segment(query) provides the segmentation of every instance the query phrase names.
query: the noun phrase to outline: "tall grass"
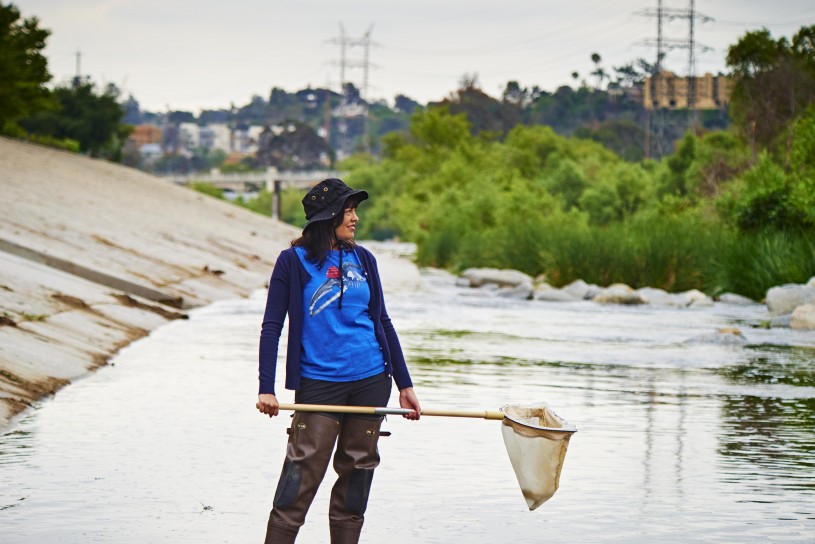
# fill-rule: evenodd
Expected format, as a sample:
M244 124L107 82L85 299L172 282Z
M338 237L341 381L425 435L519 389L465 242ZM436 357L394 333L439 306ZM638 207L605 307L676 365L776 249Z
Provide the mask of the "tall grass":
M607 227L593 227L582 230L567 229L545 233L546 250L541 259L549 281L555 285L563 285L577 279L601 285L622 282L636 288L646 286L657 287L670 291L680 291L697 288L703 290L710 256L717 249L717 236L710 226L695 218L672 218L651 216L624 223L614 224Z
M710 293L735 292L761 301L770 287L791 283L804 283L815 274L815 233L781 232L772 232L744 235L731 234L727 243L721 245L711 259L706 287Z
M706 220L696 211L675 216L647 213L638 215L626 222L603 226L589 226L578 216L560 213L502 219L491 224L462 223L455 213L449 212L446 216L437 219L432 227L418 242L417 260L421 263L456 269L471 267L515 268L532 275L544 273L551 284L561 286L578 279L604 286L621 281L633 287L657 287L672 292L699 289L711 295L733 292L758 300L763 299L768 288L787 283L803 283L815 275L815 237L799 233L770 232L745 235L716 221Z

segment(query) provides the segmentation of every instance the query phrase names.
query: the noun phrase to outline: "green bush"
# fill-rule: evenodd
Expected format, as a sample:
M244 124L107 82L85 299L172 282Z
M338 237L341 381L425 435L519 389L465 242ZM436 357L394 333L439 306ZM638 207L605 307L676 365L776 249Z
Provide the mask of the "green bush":
M224 199L224 193L223 189L221 189L210 183L202 182L193 182L189 184L189 187L198 192L220 199Z

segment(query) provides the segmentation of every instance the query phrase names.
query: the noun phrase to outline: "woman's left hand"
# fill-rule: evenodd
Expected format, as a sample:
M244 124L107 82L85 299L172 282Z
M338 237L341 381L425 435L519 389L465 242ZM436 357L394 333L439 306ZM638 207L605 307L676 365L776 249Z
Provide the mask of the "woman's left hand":
M403 415L404 418L411 420L420 420L421 408L418 400L412 387L409 387L401 390L400 389L399 400L400 407L414 410L413 413Z

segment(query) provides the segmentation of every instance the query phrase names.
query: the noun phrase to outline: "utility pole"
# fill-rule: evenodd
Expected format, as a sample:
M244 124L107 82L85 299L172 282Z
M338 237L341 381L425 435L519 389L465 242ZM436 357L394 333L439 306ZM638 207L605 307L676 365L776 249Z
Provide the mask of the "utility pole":
M340 22L340 36L329 41L340 46L340 58L339 62L340 74L340 92L342 99L337 114L339 118L338 129L340 133L339 146L342 151L349 152L351 146L348 136L348 127L346 118L357 115L353 112L354 108L350 103L346 91L346 86L349 82L346 76L346 70L353 68L363 68L363 78L362 85L356 85L357 88L361 88L361 97L365 104L357 107L364 107L363 134L363 144L366 150L369 150L368 133L368 107L369 69L374 66L370 61L370 47L377 44L371 41L372 24L361 39L351 39L346 35L343 24ZM364 49L362 59L349 59L347 55L347 48L360 46Z
M76 56L75 71L76 69L75 76L73 82L74 89L80 86L81 80L81 51L77 50L75 54Z
M342 113L347 104L347 99L345 91L345 87L346 53L346 49L350 43L350 39L346 35L343 23L339 23L340 31L340 36L329 41L340 46L339 75L339 85L340 103L338 107L340 113L337 128L339 132L338 147L342 150L347 147L347 125Z
M330 147L331 135L331 108L330 81L328 81L324 93L324 126L325 138L326 142Z
M655 97L661 88L660 82L664 68L662 63L665 55L665 47L675 47L676 43L672 41L666 42L663 32L663 21L667 18L677 17L678 11L664 7L663 0L658 0L656 10L641 10L635 14L656 18L657 26L657 36L656 41L646 40L642 43L647 46L656 46L656 57L649 83L651 96ZM646 113L644 147L644 157L649 159L651 156L660 157L664 152L665 115L664 108L656 104L653 108L653 114L646 108Z
M688 9L674 9L664 7L663 0L657 0L657 10L640 10L637 14L657 19L657 40L644 40L641 44L649 46L656 46L656 59L654 73L650 79L651 91L651 96L656 97L661 88L660 81L664 67L662 62L667 50L678 48L687 49L689 53L686 86L686 103L688 114L688 130L696 125L698 117L698 112L696 108L696 74L695 57L697 49L710 50L710 48L696 42L695 25L697 18L703 22L714 21L710 17L697 13L695 9L695 0L690 0ZM646 114L646 131L645 140L647 145L644 154L648 158L651 154L652 140L650 132L654 132L653 145L656 156L660 156L664 153L665 109L656 104L653 116ZM689 23L689 31L686 40L666 39L663 33L663 23L666 19L670 21L676 19L687 19Z
M689 55L688 62L688 109L690 114L689 119L690 128L695 128L698 123L697 94L696 63L696 52L698 48L703 52L711 50L711 48L702 44L697 44L695 36L695 26L697 19L703 23L712 21L715 19L703 14L697 13L695 9L695 0L690 0L687 16L689 23L688 46Z
M360 45L364 46L363 71L363 90L362 95L363 99L366 103L364 123L363 131L364 147L367 152L370 152L369 131L369 110L368 106L369 102L368 88L369 76L369 68L370 66L369 57L371 41L370 36L373 29L373 25L371 25L368 30L360 41Z

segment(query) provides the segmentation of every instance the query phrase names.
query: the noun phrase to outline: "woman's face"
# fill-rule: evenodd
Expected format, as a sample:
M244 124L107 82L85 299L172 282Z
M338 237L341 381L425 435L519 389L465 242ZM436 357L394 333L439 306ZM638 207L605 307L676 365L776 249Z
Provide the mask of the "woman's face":
M344 215L340 224L334 229L335 236L338 241L352 241L354 238L356 226L358 219L356 212L357 207L357 203L351 203L344 209Z

